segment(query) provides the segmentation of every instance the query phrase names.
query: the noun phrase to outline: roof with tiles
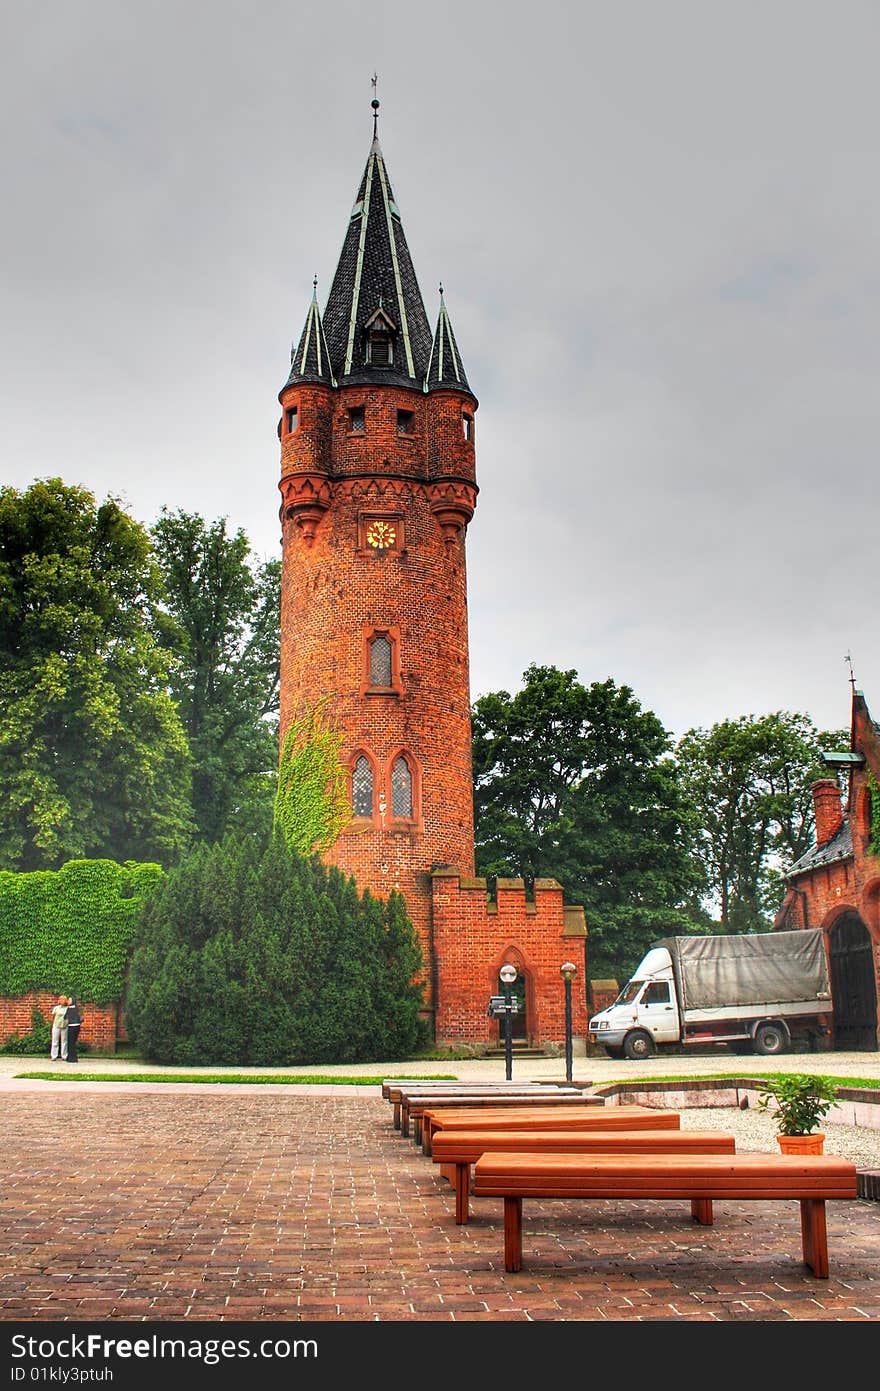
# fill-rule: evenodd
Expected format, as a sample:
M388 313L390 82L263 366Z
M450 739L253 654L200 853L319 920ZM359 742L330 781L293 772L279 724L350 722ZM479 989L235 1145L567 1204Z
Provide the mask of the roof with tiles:
M332 386L336 385L331 368L330 356L316 295L316 281L312 299L298 345L291 353L291 370L287 385L297 382L324 382Z
M351 215L325 310L324 321L333 372L339 382L382 380L422 388L430 359L431 333L400 215L378 140L374 138ZM393 361L390 365L372 365L368 360L366 325L380 308L396 327Z
M375 134L353 206L322 320L314 295L297 349L292 353L291 370L285 387L301 382L327 381L332 385L378 383L409 386L425 391L440 387L455 387L470 392L442 295L436 335L432 335L396 200L378 139ZM391 342L390 361L376 361L370 342L373 332L385 333Z
M436 330L434 336L426 379L426 388L451 387L470 391L445 303L442 286L440 290L441 300Z
M804 872L835 862L851 858L853 854L852 832L849 819L845 818L840 828L831 840L820 846L815 844L797 861L789 869L786 876L789 880Z

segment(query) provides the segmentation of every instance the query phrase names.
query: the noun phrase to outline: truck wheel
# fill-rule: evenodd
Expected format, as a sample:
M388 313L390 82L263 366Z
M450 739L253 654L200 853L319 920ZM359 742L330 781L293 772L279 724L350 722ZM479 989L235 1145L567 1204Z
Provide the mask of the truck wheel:
M654 1044L650 1035L642 1031L634 1031L625 1038L623 1045L623 1051L624 1057L630 1060L640 1060L652 1056L654 1052Z
M753 1050L755 1054L764 1055L773 1055L780 1054L786 1051L787 1043L787 1037L782 1027L775 1024L766 1024L759 1027L756 1031L753 1044Z

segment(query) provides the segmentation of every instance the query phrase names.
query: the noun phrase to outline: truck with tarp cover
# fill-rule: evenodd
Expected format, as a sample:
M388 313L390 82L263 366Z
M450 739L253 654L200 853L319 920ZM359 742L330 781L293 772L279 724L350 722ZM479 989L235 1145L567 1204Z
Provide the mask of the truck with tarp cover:
M769 1055L783 1053L795 1046L813 1049L826 1045L832 1034L832 1003L824 935L819 929L734 935L669 936L654 943L613 1004L589 1019L589 1042L603 1047L610 1057L645 1058L660 1050L723 1044L736 1052Z

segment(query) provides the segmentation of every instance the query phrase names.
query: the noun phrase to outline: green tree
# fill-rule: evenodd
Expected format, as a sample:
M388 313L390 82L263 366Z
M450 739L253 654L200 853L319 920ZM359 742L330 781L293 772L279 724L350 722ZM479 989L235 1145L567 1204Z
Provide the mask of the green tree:
M586 908L591 975L626 975L645 947L659 935L696 926L689 904L696 883L689 853L690 817L680 791L668 733L653 713L643 710L631 689L608 680L584 687L574 671L531 665L524 674L522 690L512 697L504 691L481 697L472 708L476 853L479 873L558 878L568 900Z
M17 870L53 868L72 858L174 861L190 835L189 758L185 734L169 691L169 658L158 640L161 581L146 532L110 497L99 506L90 492L55 479L36 482L23 493L7 486L0 490L0 867Z
M170 622L166 624L166 639L176 659L171 675L171 692L179 707L192 755L192 804L199 833L209 840L217 840L242 819L266 830L271 824L278 757L277 738L280 656L280 563L276 560L257 562L242 529L229 536L224 518L209 524L199 515L165 509L152 531L156 557L163 577Z
M848 747L849 736L841 732L820 734L808 716L798 713L778 712L758 717L750 715L718 722L709 729L690 729L678 743L676 753L685 792L697 816L698 830L694 843L695 863L701 878L704 903L718 918L717 930L733 933L767 930L781 899L783 876L792 863L810 847L814 833L811 781L828 774L820 759L821 748Z
M420 1041L421 987L413 983L421 964L420 949L400 895L393 893L386 903L358 890L353 880L317 860L299 857L277 833L264 845L254 836L230 836L210 846L202 844L171 873L163 890L145 906L130 969L126 1013L128 1031L147 1056L163 1063L265 1065L392 1060L413 1054Z

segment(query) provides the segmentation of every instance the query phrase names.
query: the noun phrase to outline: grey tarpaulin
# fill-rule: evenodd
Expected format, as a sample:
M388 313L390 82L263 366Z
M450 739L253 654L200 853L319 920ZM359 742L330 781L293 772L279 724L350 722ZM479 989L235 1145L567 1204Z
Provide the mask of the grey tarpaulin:
M668 938L654 945L667 947L672 957L682 1010L689 1010L816 1000L829 997L830 987L822 932L817 930L742 935Z

